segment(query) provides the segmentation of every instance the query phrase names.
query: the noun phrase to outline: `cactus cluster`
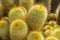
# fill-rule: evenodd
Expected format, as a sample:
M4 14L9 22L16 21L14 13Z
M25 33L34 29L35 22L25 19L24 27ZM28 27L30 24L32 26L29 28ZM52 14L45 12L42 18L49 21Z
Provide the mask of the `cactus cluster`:
M40 3L35 4L35 0L0 0L0 40L60 40L60 25L57 24L57 16L59 15L53 14L49 15L51 14L48 15L49 10L48 5L48 4L51 5L47 2L51 0L41 0L39 1ZM51 20L47 21L48 17L50 19L51 17Z

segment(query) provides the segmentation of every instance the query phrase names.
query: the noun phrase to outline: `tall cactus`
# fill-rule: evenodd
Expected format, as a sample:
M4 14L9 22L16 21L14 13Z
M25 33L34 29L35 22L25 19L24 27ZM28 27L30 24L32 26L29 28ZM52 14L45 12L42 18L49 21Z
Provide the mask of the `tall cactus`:
M26 21L28 25L29 29L29 30L33 30L40 31L42 29L45 22L48 14L47 15L47 10L46 9L43 5L39 4L41 5L38 4L36 5L31 8L30 9L27 15Z

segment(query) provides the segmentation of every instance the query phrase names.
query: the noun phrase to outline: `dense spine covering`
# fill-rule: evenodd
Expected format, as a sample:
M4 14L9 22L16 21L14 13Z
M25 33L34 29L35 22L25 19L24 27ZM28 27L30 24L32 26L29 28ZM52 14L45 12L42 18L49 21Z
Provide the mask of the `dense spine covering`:
M13 22L14 20L19 19L25 20L25 13L26 15L25 11L27 10L23 10L22 7L15 7L11 9L9 13L9 23Z
M41 5L38 4L36 5L31 8L30 9L27 15L26 21L29 28L29 30L41 31L40 30L42 29L47 17L48 13L47 14L47 10L43 5L39 4Z
M22 20L16 20L12 22L10 26L10 36L11 40L22 40L26 37L28 30L26 23Z
M5 21L0 21L0 37L4 40L9 40L9 27L7 22Z
M42 34L38 32L34 31L32 32L27 36L27 40L44 40L44 38Z

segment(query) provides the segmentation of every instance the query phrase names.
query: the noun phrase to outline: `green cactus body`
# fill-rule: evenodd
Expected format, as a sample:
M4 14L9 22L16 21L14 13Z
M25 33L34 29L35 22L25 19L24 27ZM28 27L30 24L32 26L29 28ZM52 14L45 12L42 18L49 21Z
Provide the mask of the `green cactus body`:
M30 31L33 30L40 31L42 29L45 22L48 14L47 15L47 11L46 8L42 5L36 4L38 5L33 6L29 11L27 15L26 21Z
M51 15L50 13L50 20L55 20L56 22L57 18L57 14L52 13Z
M26 20L25 19L25 14L26 14L22 8L20 7L16 7L12 9L11 9L9 13L9 23L10 23L15 20L18 19Z
M16 20L12 22L10 26L10 34L11 40L22 40L26 37L28 30L26 23L22 20Z
M5 21L0 21L0 37L4 40L9 40L9 30L8 23Z
M1 2L0 0L0 20L3 15L3 6Z
M58 38L58 40L60 40L60 30L58 29L56 29L53 34L54 37Z
M57 38L53 36L49 36L49 37L45 39L47 40L59 40Z
M19 4L20 6L24 6L27 10L29 10L31 6L32 7L34 4L34 0L20 0Z
M54 20L51 21L50 20L48 24L52 26L57 25L56 21L52 21Z
M44 38L42 34L38 32L34 31L32 32L28 35L27 40L44 40Z

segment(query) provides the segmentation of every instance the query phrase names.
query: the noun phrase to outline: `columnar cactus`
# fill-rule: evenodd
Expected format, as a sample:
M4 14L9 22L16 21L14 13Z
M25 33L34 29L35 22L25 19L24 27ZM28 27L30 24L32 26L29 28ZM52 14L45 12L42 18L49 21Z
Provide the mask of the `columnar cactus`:
M22 20L16 20L12 22L10 26L10 36L11 40L22 40L26 37L28 30L26 23Z
M40 4L41 5L38 4L36 5L31 8L30 9L27 15L26 21L29 28L29 30L33 30L40 31L42 29L45 22L48 14L47 15L47 10L44 6Z

